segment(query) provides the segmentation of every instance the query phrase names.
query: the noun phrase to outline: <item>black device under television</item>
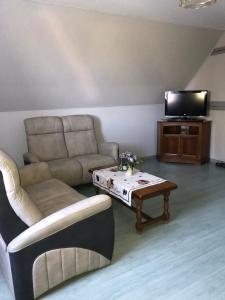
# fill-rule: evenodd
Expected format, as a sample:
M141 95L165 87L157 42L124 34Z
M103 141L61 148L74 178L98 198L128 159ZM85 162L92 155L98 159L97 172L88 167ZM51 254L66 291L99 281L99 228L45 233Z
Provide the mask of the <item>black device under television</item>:
M165 94L165 117L182 118L195 118L205 116L207 116L208 98L208 91L206 90L187 90L183 91L166 91Z

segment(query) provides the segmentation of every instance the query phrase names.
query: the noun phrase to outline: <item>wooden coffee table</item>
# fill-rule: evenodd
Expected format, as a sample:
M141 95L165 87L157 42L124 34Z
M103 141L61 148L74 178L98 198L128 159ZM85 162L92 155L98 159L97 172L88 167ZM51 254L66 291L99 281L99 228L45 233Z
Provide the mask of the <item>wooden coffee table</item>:
M170 218L169 209L169 199L170 191L176 189L177 185L174 183L167 181L148 187L137 190L133 192L134 202L135 200L136 207L130 207L132 210L136 212L136 227L137 231L142 232L143 229L145 225L152 224L162 221L165 223L168 223ZM157 217L153 218L146 214L142 211L142 207L143 201L148 199L159 195L163 195L164 204L163 207L163 214ZM145 219L145 221L142 220Z
M161 183L147 187L146 187L133 191L132 195L135 202L135 206L132 205L131 207L127 205L119 199L117 199L115 196L114 199L118 200L120 204L123 205L131 210L136 213L136 230L141 233L146 225L158 223L159 222L168 223L170 218L169 209L169 196L171 191L177 188L177 184L167 181ZM143 201L153 197L163 195L163 199L164 203L163 208L163 212L160 216L153 218L142 211ZM102 168L93 168L88 171L92 174L95 170L104 169ZM100 188L96 187L96 194L100 193L99 192Z

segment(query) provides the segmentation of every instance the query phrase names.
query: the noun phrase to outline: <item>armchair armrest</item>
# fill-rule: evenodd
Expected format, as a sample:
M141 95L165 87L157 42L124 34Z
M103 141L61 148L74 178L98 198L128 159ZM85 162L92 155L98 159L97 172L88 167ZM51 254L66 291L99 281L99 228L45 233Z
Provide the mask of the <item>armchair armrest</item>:
M21 182L22 187L26 187L26 186L38 183L52 178L50 170L48 164L45 162L39 162L41 163L36 163L28 165L25 166L19 169L20 180Z
M76 223L92 216L110 208L112 203L110 197L106 195L98 195L80 201L61 210L48 216L30 227L10 242L7 248L9 253L14 253L20 251L25 248L54 234Z
M116 163L118 161L119 145L118 143L108 142L104 142L99 144L98 145L99 154L106 155L111 157L115 159Z
M40 162L38 158L35 154L28 152L27 152L23 154L24 164L26 165L28 164Z

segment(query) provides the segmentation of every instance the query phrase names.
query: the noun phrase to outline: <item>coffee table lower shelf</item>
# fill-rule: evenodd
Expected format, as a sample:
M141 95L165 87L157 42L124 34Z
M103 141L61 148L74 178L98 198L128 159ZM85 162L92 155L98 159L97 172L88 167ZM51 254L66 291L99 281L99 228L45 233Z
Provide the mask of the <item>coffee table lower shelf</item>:
M131 207L127 205L119 199L115 197L113 198L117 200L118 200L120 204L128 208L134 212L135 212L136 216L136 223L135 225L137 232L141 233L146 225L154 224L159 222L168 223L170 218L169 207L169 200L170 192L178 187L177 186L176 184L168 181L165 181L165 182L148 187L137 190L133 192L133 196L135 203L136 206L131 206ZM160 216L153 218L142 211L142 209L143 201L153 197L160 196L158 195L163 195L163 199L164 203L163 208L163 212ZM96 192L98 195L100 188L96 187Z

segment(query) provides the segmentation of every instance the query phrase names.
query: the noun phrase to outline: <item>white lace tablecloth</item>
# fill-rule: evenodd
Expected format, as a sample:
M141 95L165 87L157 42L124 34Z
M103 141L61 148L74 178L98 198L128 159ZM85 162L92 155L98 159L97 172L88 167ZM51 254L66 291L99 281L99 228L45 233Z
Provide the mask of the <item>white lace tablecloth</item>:
M112 167L104 169L93 171L93 184L101 189L118 198L131 207L132 192L138 189L158 184L167 181L155 176L148 173L142 172L134 168L134 174L131 176L125 176L126 172L117 170L117 167Z

